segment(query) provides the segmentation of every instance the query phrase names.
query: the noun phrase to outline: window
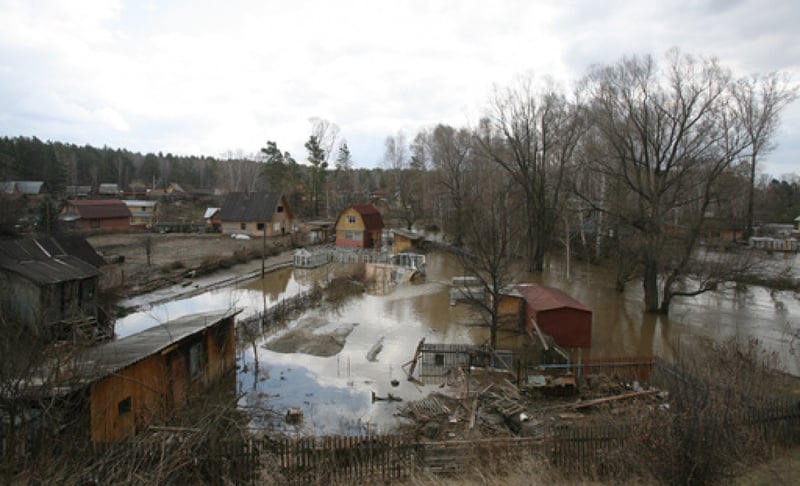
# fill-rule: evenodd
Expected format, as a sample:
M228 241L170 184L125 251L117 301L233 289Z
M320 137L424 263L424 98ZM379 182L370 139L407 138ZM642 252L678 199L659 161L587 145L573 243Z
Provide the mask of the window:
M196 379L202 375L205 367L206 357L204 345L202 341L192 345L189 350L189 368L191 379Z
M284 209L283 206L278 206L276 210L278 214L279 213L283 213Z
M242 222L241 224L240 222L240 229L242 230L246 230L246 223Z
M265 227L265 224L263 223L257 223L257 230L263 232Z
M346 220L347 218L347 222L351 224L355 224L356 222L356 217L353 215L347 215Z
M129 396L124 399L118 403L118 415L121 417L131 413L132 409L132 400L130 396Z
M99 228L100 228L100 221L98 220L92 220L90 223L90 227L94 229Z
M435 365L439 366L443 366L445 361L444 359L444 355L442 354L436 354L434 355Z

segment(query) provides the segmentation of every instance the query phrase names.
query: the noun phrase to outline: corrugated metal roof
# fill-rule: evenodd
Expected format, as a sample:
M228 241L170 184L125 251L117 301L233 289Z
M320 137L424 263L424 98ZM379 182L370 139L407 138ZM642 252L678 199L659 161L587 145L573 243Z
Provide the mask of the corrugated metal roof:
M78 371L80 381L84 383L90 383L128 367L147 357L160 352L169 346L199 332L243 311L235 308L188 315L145 330L136 334L87 349L75 357L75 365Z
M229 193L219 211L219 218L223 221L248 222L257 221L271 221L281 198L283 194L268 192L252 192L250 193L240 192Z
M562 308L569 308L591 312L590 308L576 300L561 290L536 284L523 284L516 287L531 307L537 311L551 310Z
M95 277L99 277L102 273L94 266L73 255L67 254L66 250L54 241L26 239L7 241L0 241L0 268L20 275L39 284L53 284L63 282L79 280Z
M96 200L71 200L67 201L68 204L74 206L77 210L81 218L89 220L96 219L130 218L131 213L126 204L119 200L115 199L100 199Z
M36 195L41 193L45 185L43 181L17 181L16 184L18 189L21 194Z
M375 206L370 204L358 204L351 207L360 214L364 222L366 230L381 230L384 226L381 214Z
M123 203L130 208L131 207L153 207L157 205L157 201L140 200L123 200Z

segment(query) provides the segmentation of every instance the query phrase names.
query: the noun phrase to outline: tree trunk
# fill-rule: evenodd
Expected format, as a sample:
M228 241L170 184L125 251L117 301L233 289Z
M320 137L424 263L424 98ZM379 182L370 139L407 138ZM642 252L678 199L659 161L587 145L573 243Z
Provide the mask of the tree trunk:
M645 270L643 280L644 293L645 311L651 313L656 313L660 312L659 306L658 277L658 262L650 255L646 255L645 266Z

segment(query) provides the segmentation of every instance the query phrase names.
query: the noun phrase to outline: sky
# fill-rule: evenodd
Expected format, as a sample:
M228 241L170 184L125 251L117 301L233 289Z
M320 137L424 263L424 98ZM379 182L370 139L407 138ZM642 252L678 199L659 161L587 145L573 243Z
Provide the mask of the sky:
M611 64L628 55L651 55L659 59L671 47L693 55L716 57L737 76L782 71L800 85L800 9L795 0L583 0L403 1L231 0L213 2L201 0L0 0L0 136L35 136L43 140L154 152L222 157L257 154L269 139L301 161L314 117L337 124L358 168L381 166L385 138L402 132L409 141L419 130L444 122L459 127L476 125L494 87L510 86L519 76L548 77L566 85L585 75L593 64ZM784 110L775 150L763 160L763 171L774 176L800 173L800 100Z

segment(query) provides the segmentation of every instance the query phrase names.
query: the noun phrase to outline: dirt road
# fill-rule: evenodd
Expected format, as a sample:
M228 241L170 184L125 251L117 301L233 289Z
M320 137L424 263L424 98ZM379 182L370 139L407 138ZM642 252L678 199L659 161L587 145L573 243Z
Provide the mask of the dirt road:
M86 239L109 263L104 269L101 288L112 291L117 297L129 297L177 284L187 275L206 275L228 269L235 265L260 260L264 247L268 256L291 250L289 237L268 238L265 243L262 239L241 240L233 239L228 235L210 234L113 233L102 235L93 235ZM148 245L150 249L148 263Z

